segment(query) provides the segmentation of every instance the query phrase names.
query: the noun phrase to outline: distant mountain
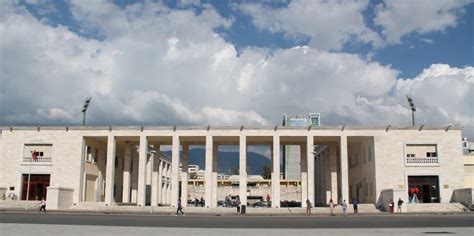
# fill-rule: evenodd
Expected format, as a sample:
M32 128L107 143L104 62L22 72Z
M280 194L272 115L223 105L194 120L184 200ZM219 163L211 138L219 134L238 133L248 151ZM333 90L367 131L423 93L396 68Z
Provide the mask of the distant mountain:
M234 174L234 170L239 169L239 152L228 152L218 151L218 172L221 173ZM247 152L247 173L250 175L260 175L262 172L263 166L267 164L271 164L271 160L264 156L260 154L252 152ZM205 149L199 148L194 148L189 150L189 164L198 165L201 169L205 169ZM164 151L163 153L171 157L171 151Z

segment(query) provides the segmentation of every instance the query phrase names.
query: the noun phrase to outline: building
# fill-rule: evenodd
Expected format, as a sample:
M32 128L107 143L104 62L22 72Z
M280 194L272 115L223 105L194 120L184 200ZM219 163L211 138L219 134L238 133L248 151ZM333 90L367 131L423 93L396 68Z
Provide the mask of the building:
M463 138L463 139L462 145L464 157L463 155L464 161L464 176L465 174L464 181L464 187L467 188L474 188L474 142L470 142L467 138Z
M79 205L90 201L106 205L134 204L139 206L168 204L175 207L180 197L185 204L188 197L189 177L188 154L190 145L205 145L205 175L202 184L206 207L217 207L218 195L218 184L216 159L218 145L238 145L240 152L239 182L237 190L243 204L246 204L249 180L246 171L247 145L271 145L273 157L272 179L267 184L273 207L280 207L280 200L289 182L280 178L280 148L284 145L300 145L300 197L303 208L307 198L315 203L325 205L331 198L336 202L358 196L361 203L378 204L390 197L397 200L399 196L407 202L414 194L409 192L416 187L419 191L415 193L420 202L449 202L454 190L464 188L461 129L457 127L410 127L292 126L267 126L249 127L243 126L157 127L101 126L97 127L0 127L0 194L15 194L26 200L27 178L31 168L30 190L37 196L45 196L50 208L65 209L75 204ZM158 155L161 146L171 146L171 160ZM39 153L37 160L32 160L31 151ZM183 167L181 177L179 171L180 159Z

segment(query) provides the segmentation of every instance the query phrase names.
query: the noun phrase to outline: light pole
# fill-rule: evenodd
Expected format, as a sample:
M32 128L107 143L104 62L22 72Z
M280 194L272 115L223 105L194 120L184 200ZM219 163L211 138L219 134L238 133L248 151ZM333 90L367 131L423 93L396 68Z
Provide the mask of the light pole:
M416 112L416 110L414 102L412 98L410 98L407 94L406 98L407 96L407 100L410 106L412 113L412 125L415 126L415 123L414 112Z
M87 111L89 105L92 98L93 97L88 97L85 101L81 112L83 113L83 120L82 125L85 126L86 111Z

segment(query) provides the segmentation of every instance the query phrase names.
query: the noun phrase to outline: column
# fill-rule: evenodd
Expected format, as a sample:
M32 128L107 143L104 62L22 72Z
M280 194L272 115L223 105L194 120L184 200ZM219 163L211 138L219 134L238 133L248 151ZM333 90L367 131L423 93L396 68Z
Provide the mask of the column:
M302 207L306 207L307 206L306 201L308 198L308 193L307 164L307 146L306 141L304 144L300 145L300 155L301 161L300 159L301 173L301 203Z
M130 144L127 143L125 146L124 155L124 163L123 178L123 182L122 201L124 203L130 203L130 194L131 174L131 148Z
M187 196L188 190L187 192L188 182L188 173L189 153L189 145L187 144L183 144L183 155L182 159L181 188L181 202L183 206L187 206Z
M239 138L239 195L241 203L241 205L247 205L247 176L246 161L247 151L246 136L242 134Z
M171 165L169 162L167 165L167 179L166 196L166 204L169 205L171 204L171 177L172 179L171 172Z
M163 161L161 161L161 155L158 151L158 156L157 160L159 163L158 179L157 184L158 189L157 194L157 204L162 204L162 198L163 186L162 188L163 182ZM159 151L159 148L158 149Z
M212 136L208 135L206 137L205 164L205 205L206 207L210 207L212 206L211 201L212 203L212 181L213 153L213 140Z
M217 171L218 155L218 145L216 144L214 145L213 146L213 150L212 169L212 188L211 193L212 191L212 196L211 207L217 207L217 201L218 179Z
M315 201L315 158L313 153L314 149L314 138L312 135L308 136L307 137L307 148L306 153L307 151L307 172L308 184L307 197L312 203L314 207Z
M338 176L337 171L338 173L337 166L337 159L338 157L336 148L332 148L330 152L327 156L328 164L327 168L329 177L328 189L329 188L331 192L331 197L333 201L337 201L338 195Z
M341 135L340 140L340 167L341 187L341 196L342 200L340 201L346 200L346 203L349 204L349 198L348 200L349 195L349 191L348 170L348 163L347 142L347 136L343 135Z
M180 147L180 143L179 136L175 135L173 135L172 142L172 152L171 173L171 184L170 203L172 207L173 207L177 206L179 190L179 163Z
M272 207L277 208L281 207L280 206L280 138L278 135L274 135L273 138L273 163L272 184Z
M106 180L105 199L105 203L110 206L114 201L114 195L113 197L115 170L115 151L116 141L114 136L109 134L107 142L107 155L106 176Z
M160 157L160 147L158 144L156 147L156 154L152 154L151 164L152 168L151 189L151 206L158 206L158 195L160 180L160 166L161 168L160 162L161 164Z
M147 152L147 147L148 145L146 136L142 135L140 136L139 151L138 172L138 184L137 188L138 192L137 203L138 206L145 206L146 194L146 176Z

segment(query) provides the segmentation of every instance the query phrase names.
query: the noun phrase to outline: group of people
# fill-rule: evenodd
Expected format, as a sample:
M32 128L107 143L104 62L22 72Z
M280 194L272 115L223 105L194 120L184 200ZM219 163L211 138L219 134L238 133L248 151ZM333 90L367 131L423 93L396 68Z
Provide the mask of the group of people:
M397 213L399 213L399 215L402 211L402 206L404 202L400 197L397 203ZM390 199L389 206L389 212L392 214L396 213L394 212L395 204L393 200L394 199Z
M195 197L194 206L197 207L199 206L204 207L205 203L205 202L202 196L199 200L197 197Z

